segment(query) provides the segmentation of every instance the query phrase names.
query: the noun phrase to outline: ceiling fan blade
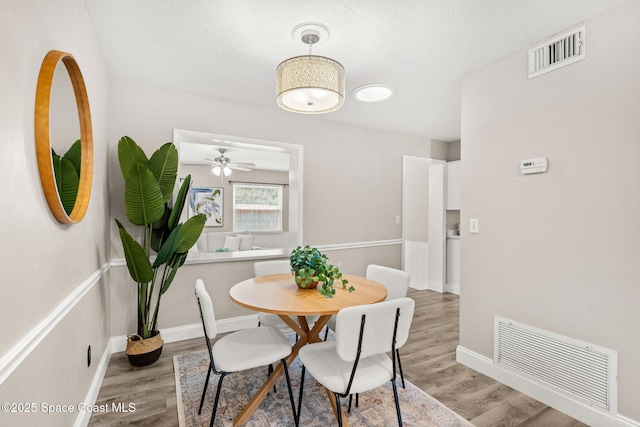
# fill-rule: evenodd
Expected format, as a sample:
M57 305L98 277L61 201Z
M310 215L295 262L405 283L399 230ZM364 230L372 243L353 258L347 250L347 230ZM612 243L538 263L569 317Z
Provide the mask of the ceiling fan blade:
M256 166L255 163L238 163L234 162L233 165L240 166L250 167L254 167Z
M230 169L242 171L252 171L252 169L247 167L241 166L236 165L238 164L233 164L229 166Z

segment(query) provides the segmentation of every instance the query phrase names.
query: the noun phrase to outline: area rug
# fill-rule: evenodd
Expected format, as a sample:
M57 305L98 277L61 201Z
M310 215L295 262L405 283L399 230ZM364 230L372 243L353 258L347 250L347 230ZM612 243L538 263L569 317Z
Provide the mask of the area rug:
M209 425L216 388L219 377L212 373L201 415L197 414L209 362L207 351L174 356L179 427L197 427ZM398 392L404 426L427 427L431 426L464 427L473 425L406 380L406 389L402 388L398 378ZM266 380L267 368L260 368L228 375L224 380L214 427L231 427L234 419ZM356 427L377 427L398 426L391 384L360 394L358 408L353 400L351 412L346 415L350 425ZM246 423L246 427L285 427L294 426L293 417L284 374L276 383L276 392L271 391ZM328 396L324 388L307 373L305 379L300 425L306 427L324 427L337 424ZM289 368L294 397L297 405L301 365L297 357ZM347 397L343 401L346 411Z

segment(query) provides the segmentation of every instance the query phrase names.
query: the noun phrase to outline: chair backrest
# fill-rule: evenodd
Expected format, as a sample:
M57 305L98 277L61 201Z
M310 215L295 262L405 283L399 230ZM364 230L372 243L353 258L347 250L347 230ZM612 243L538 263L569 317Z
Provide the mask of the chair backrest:
M214 310L211 298L206 290L204 283L202 279L197 279L195 285L195 292L200 309L203 326L206 334L209 339L214 339L217 334L217 328Z
M291 268L289 260L273 260L271 261L262 261L254 263L254 273L255 277L263 276L268 275L289 273L291 272Z
M410 275L405 271L383 266L371 264L367 267L366 274L366 278L376 281L384 285L387 289L387 300L389 300L406 297L410 281Z
M340 358L348 362L356 361L361 326L362 316L365 315L365 323L360 357L363 358L392 351L392 343L395 331L396 336L395 348L397 349L403 346L407 340L414 313L415 304L414 300L406 297L373 304L354 306L340 310L336 317L336 351ZM399 313L397 328L394 332L398 309Z

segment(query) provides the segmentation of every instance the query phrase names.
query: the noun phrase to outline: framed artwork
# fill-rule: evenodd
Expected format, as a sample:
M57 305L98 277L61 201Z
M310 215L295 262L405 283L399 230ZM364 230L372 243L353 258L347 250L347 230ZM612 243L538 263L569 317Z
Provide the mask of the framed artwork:
M207 227L223 227L223 188L201 187L191 187L189 191L188 201L189 211L189 217L191 217L201 213L205 214L207 218L205 225Z

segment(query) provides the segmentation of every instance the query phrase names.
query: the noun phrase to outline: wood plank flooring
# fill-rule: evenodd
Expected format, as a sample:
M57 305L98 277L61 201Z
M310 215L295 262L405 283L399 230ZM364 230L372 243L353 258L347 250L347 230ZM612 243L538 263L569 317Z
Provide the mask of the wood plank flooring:
M452 294L440 294L435 292L410 290L409 296L416 301L416 310L408 342L401 350L403 367L406 378L478 427L516 426L527 427L577 427L586 425L570 417L456 362L455 355L459 331L459 297ZM174 371L172 357L176 355L206 349L203 338L165 345L160 360L151 366L139 368L131 366L123 353L113 354L96 403L100 405L106 404L111 408L112 403L135 404L135 411L94 413L90 420L90 426L178 426Z

